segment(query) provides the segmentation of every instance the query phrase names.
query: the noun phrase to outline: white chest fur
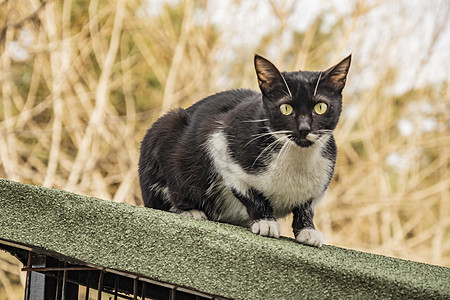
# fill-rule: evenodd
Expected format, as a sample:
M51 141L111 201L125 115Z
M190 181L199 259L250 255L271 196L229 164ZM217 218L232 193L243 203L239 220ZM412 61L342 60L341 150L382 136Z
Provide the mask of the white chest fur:
M286 139L281 152L273 153L268 162L268 166L263 172L256 174L250 174L244 171L240 165L235 162L230 153L227 140L222 131L216 131L210 138L207 144L207 149L221 180L215 184L214 189L218 188L222 190L220 198L223 204L223 213L216 219L236 223L244 223L248 217L245 208L233 195L229 190L234 189L246 196L250 188L254 188L263 193L269 200L274 210L275 217L282 217L291 212L293 208L311 199L316 203L322 198L332 167L332 161L322 156L322 148L329 136L323 137L311 147L305 148L300 147L290 140Z

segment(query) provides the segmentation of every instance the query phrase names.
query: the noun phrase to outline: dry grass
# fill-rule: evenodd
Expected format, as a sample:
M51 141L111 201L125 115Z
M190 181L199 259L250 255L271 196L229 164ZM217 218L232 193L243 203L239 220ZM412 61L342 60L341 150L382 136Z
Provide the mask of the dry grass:
M280 38L286 30L293 1L269 1L280 26L279 31L264 36L261 43L241 50L232 62L220 58L220 51L229 43L221 39L222 31L212 25L199 25L197 12L206 9L206 2L187 0L171 9L165 7L155 16L142 9L144 2L119 0L115 1L51 1L0 1L0 23L3 27L0 44L0 176L22 182L60 188L115 201L141 205L137 174L139 143L148 127L162 113L175 106L186 106L219 89L242 87L257 88L251 59L254 52L265 54L278 44L278 57L269 57L284 69L317 69L329 66L344 56L362 18L381 2L373 6L357 5L346 19L338 20L331 34L322 33L320 17L303 32L294 34L294 42L286 48ZM450 266L450 141L448 117L449 82L424 86L396 96L390 92L398 70L385 69L382 56L373 57L373 64L381 65L371 87L364 90L355 89L361 79L357 75L364 66L358 65L358 53L354 50L354 60L345 97L345 108L357 113L355 118L345 112L336 133L339 149L337 172L326 198L317 208L316 224L325 234L327 243L341 246L436 264ZM3 254L0 258L0 285L13 300L11 282L18 283L18 272ZM415 129L412 135L402 135L397 126L400 119L407 119ZM422 132L418 128L431 119L437 124L433 130ZM290 234L287 220L286 235ZM441 38L437 30L435 40ZM430 49L429 58L435 53Z

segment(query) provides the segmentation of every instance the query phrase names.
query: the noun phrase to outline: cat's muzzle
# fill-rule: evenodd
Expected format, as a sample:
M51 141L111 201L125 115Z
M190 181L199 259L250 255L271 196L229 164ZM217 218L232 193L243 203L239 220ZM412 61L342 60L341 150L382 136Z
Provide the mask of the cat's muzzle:
M294 142L299 146L304 148L312 146L314 143L315 142L308 139L306 137L302 138L300 137L296 137L292 139L294 140Z
M293 137L293 140L298 146L303 147L303 148L312 146L320 137L319 135L311 133L307 133L307 134L297 137Z

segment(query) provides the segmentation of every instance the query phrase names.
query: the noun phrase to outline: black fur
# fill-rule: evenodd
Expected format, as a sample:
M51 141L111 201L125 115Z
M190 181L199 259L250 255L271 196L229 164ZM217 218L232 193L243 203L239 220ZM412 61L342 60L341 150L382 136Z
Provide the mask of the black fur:
M292 226L294 231L294 235L297 236L298 233L303 229L315 229L313 222L314 211L311 204L313 202L310 200L305 203L293 209L293 221Z
M275 219L274 212L278 208L273 206L270 198L252 186L244 193L231 187L224 187L221 171L216 169L213 158L208 150L208 143L213 133L222 132L227 140L227 151L235 162L248 174L259 175L266 171L273 153L279 153L282 146L273 132L289 130L289 137L299 149L307 149L316 142L307 139L308 134L315 133L319 137L329 133L329 138L321 149L321 155L331 162L332 166L327 183L316 188L325 191L332 177L336 156L336 147L332 133L336 126L341 112L342 100L341 92L344 86L350 62L350 56L335 66L323 72L279 72L273 64L259 56L255 56L255 67L262 95L255 91L242 89L227 91L210 96L185 109L176 109L163 116L153 124L142 141L139 165L139 179L145 206L175 212L186 211L194 209L203 211L209 219L217 219L227 209L220 198L229 188L229 194L234 196L246 207L249 219L249 223L235 222L244 225L260 219ZM314 228L312 221L314 199L310 199L302 204L291 209L294 213L293 229L296 234L303 228ZM328 104L328 111L321 116L314 112L314 107L319 101ZM293 113L287 117L280 112L280 104L292 105Z
M242 194L236 190L232 189L234 195L238 199L247 207L247 210L251 220L270 219L274 219L273 215L273 211L268 199L260 192L254 189L249 189L247 196Z

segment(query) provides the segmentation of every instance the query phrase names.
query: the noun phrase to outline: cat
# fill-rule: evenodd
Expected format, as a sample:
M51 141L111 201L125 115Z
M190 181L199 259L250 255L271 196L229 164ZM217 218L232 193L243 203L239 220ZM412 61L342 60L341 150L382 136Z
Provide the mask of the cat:
M242 89L224 91L205 98L186 109L174 109L157 120L147 132L141 144L139 166L139 178L143 200L146 207L164 210L199 219L206 219L249 227L252 233L276 238L280 237L280 226L277 220L293 213L293 231L297 242L312 246L321 247L323 243L323 234L315 229L313 222L314 208L322 199L333 176L337 151L333 133L338 122L342 107L342 95L351 61L351 54L334 66L322 72L299 71L295 72L281 72L268 60L256 54L253 58L258 82L261 93L252 90Z

